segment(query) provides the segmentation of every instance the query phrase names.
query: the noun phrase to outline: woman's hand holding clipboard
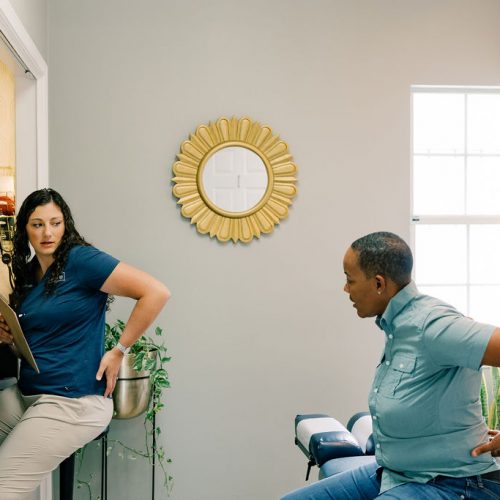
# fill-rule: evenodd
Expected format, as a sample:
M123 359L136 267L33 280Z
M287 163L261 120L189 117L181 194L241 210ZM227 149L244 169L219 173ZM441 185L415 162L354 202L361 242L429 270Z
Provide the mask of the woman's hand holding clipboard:
M10 333L10 329L6 321L3 316L3 315L0 314L0 344L4 344L11 345L14 343L12 334Z
M23 333L16 314L14 310L4 300L0 295L0 341L10 344L13 343L18 354L24 358L37 373L40 373L38 367Z

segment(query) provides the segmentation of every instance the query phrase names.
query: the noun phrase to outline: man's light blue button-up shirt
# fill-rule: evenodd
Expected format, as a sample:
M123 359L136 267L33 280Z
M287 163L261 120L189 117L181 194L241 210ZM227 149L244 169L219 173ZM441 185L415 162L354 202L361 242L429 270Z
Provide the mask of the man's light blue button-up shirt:
M462 477L482 474L499 468L490 453L475 457L470 456L471 449L488 440L486 425L482 416L480 403L481 363L488 342L495 327L479 323L465 317L451 306L435 298L420 294L413 281L392 298L382 316L377 317L376 323L386 334L384 353L377 369L369 398L369 405L373 420L373 435L376 445L376 460L383 467L381 492L407 482L426 482L439 475Z

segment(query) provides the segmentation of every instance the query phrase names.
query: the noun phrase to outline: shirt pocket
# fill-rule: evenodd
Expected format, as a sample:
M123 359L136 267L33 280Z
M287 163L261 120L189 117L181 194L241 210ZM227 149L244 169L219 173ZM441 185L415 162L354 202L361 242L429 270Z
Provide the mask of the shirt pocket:
M380 383L379 394L392 398L401 398L404 392L400 390L402 385L411 379L415 370L416 362L416 357L409 354L396 354L392 359L383 378Z

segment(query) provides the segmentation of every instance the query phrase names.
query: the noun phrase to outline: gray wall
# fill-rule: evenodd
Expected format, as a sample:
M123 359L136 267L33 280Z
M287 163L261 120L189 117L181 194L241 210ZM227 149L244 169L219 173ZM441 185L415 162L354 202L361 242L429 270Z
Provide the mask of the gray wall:
M293 418L298 412L330 412L345 422L351 413L366 408L367 392L383 339L371 320L359 321L343 291L342 254L353 239L369 231L387 229L409 238L409 190L410 84L465 84L492 85L500 83L500 3L495 0L344 0L210 0L144 0L140 2L49 0L51 185L67 196L82 232L99 247L156 275L172 289L173 298L157 322L168 331L168 344L173 357L170 369L172 384L161 421L175 479L171 500L235 500L270 499L303 484L306 462L293 444ZM288 218L273 234L247 245L222 244L200 235L182 218L171 193L171 168L180 144L198 124L231 115L247 115L271 126L288 142L299 169L299 194ZM110 498L147 498L149 477L147 466L110 456ZM141 432L140 421L116 422L113 435L128 439ZM125 316L133 303L122 299L114 305L113 316ZM156 498L165 498L158 480Z
M47 61L47 16L48 0L9 0L21 21L43 57Z

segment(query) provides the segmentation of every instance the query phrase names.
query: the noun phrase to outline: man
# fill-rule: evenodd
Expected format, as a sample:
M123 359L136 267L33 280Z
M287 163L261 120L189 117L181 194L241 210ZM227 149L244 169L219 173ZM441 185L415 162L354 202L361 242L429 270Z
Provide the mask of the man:
M376 232L358 239L347 250L344 257L345 289L360 318L376 317L376 324L385 334L386 340L383 355L377 368L369 398L369 406L373 421L373 435L376 445L376 463L336 475L285 496L282 500L344 500L382 498L387 499L455 499L460 498L483 499L500 498L500 468L492 456L500 447L500 435L488 443L488 431L482 418L479 397L482 365L500 366L500 329L466 318L451 306L437 299L420 294L411 279L413 260L410 248L399 236L388 232Z

